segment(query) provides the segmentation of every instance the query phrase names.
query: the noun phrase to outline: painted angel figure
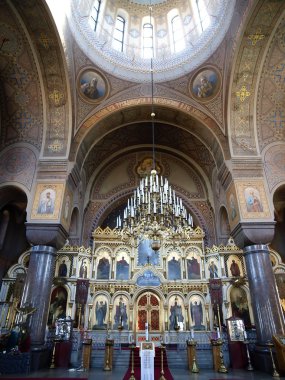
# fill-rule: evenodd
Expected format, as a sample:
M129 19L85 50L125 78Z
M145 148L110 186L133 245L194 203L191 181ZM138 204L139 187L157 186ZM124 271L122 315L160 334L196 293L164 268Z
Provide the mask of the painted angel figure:
M107 310L107 303L105 300L105 304L102 300L99 303L97 300L96 305L95 314L96 312L97 325L101 327L104 327L104 321L106 316Z
M203 310L201 302L199 303L196 301L192 302L191 301L190 308L192 323L194 323L194 328L197 329L205 329L205 327L203 325Z

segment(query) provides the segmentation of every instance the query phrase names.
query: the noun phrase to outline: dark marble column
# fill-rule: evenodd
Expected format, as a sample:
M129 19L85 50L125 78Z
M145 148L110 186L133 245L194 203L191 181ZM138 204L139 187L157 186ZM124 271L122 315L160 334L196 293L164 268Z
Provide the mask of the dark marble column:
M249 285L251 293L251 297L257 335L257 344L266 344L270 341L272 341L272 335L277 334L284 334L285 330L285 323L283 314L279 299L276 283L271 264L269 251L267 245L260 244L258 245L251 245L244 248L244 254Z
M31 335L31 340L32 346L42 346L44 343L48 314L51 290L55 267L56 249L52 247L43 245L38 245L31 248L29 267L25 284L22 300L22 305L27 304L36 308L36 311L31 315L30 320L29 327Z

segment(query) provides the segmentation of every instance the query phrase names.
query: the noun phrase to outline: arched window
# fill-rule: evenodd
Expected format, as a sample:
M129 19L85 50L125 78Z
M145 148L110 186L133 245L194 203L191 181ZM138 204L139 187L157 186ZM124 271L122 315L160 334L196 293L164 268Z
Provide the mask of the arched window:
M173 45L173 51L176 53L182 51L185 47L185 43L184 39L182 26L180 17L176 14L171 20L172 41Z
M207 11L204 0L195 0L194 10L195 18L196 18L198 27L201 34L210 24L210 18Z
M114 30L113 37L114 39L112 45L114 49L118 51L123 52L124 41L125 29L126 24L125 20L122 16L118 15L116 19L115 29Z
M143 26L143 58L153 58L154 54L153 37L153 25L150 23L145 23Z
M91 19L93 26L93 30L96 32L97 29L99 16L101 4L101 0L95 0L92 10L91 15Z

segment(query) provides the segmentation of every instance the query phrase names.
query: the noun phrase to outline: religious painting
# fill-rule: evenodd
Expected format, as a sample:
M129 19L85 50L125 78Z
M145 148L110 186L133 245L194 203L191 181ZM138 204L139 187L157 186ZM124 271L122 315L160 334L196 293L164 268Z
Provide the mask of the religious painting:
M139 244L138 249L138 261L137 266L142 266L148 264L152 264L150 265L156 266L160 264L160 255L158 251L154 251L151 247L152 240L146 239L142 239Z
M69 224L71 216L72 207L73 199L71 191L68 189L66 189L65 195L63 201L62 213L61 218L62 223L67 229L69 226Z
M242 266L241 262L238 256L234 255L230 255L228 258L227 263L227 270L228 276L235 277L239 277L243 275Z
M251 327L251 322L250 318L248 302L246 293L244 289L240 287L232 287L230 294L230 298L232 311L232 316L235 317L239 318L243 320L244 324L247 328Z
M174 296L170 298L169 303L169 330L178 330L182 331L184 328L184 311L183 302L181 298L176 296L174 298Z
M139 276L137 280L137 285L140 286L157 286L161 285L161 282L158 276L155 276L153 272L151 270L147 270L142 274L144 275Z
M79 269L79 278L82 278L87 279L89 274L89 268L90 264L88 259L83 257L81 260L81 263Z
M186 260L187 271L187 275L188 279L199 279L201 278L201 274L200 269L201 271L200 264L200 259L197 258L196 255L192 254L193 255L189 255Z
M128 316L128 301L126 297L121 295L122 296L116 297L116 298L114 302L113 313L113 329L123 328L122 329L128 330L129 319Z
M31 219L36 219L55 220L59 218L60 206L61 206L64 184L37 184L35 196L31 214Z
M129 278L129 263L125 257L124 254L121 254L118 258L116 264L116 280L128 280Z
M168 280L181 280L181 263L179 259L174 256L172 258L168 260Z
M251 181L236 181L236 186L240 204L242 217L245 219L266 219L271 218L271 213L269 208L266 194L263 182L262 180L253 180Z
M204 330L206 329L205 324L205 313L204 302L202 298L198 295L194 295L190 297L190 311L191 321L190 326L191 324L191 329L197 330Z
M227 192L227 207L229 222L231 227L232 227L238 223L240 217L239 214L239 210L237 198L234 184L232 184Z
M220 89L221 83L220 75L216 69L212 67L207 67L198 71L191 81L190 84L190 89L193 96L200 101L206 101L210 100L216 96Z
M48 325L53 325L54 327L56 319L62 318L66 318L67 295L67 291L64 287L60 286L58 287L57 287L52 291L50 305L48 319Z
M104 256L99 258L97 269L97 279L104 280L109 279L110 275L110 259Z
M152 170L154 169L153 164L153 158L151 157L146 157L141 161L140 161L136 169L137 174L141 177L145 177L150 175ZM161 174L161 168L160 164L156 161L155 162L155 169L157 172L157 174Z
M96 297L94 302L95 308L94 307L95 313L95 323L92 328L94 330L103 330L107 329L108 319L108 302L107 298L103 295L100 295Z
M276 284L277 286L280 299L285 299L285 273L275 273Z
M60 260L58 261L57 262L56 267L56 271L57 277L68 277L70 269L70 264L71 264L69 259L68 256L61 256Z
M218 262L216 258L209 258L209 259L206 266L208 273L208 277L212 279L221 277L219 275L219 267Z
M91 69L86 69L79 74L78 79L78 85L77 83L79 93L82 98L90 102L98 102L103 100L107 96L108 92L108 88L107 81L103 75L96 70L89 68Z

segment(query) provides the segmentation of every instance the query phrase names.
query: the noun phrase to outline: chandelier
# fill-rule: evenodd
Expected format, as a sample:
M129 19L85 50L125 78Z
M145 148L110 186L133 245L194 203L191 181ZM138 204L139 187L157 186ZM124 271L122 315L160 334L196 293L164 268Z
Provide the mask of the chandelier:
M180 241L189 238L193 230L193 219L190 213L188 213L182 202L182 199L177 196L175 191L169 184L167 179L157 173L156 169L154 136L155 128L154 117L155 119L154 104L153 52L150 61L151 87L151 110L152 140L152 168L151 172L141 179L139 186L135 189L132 197L128 199L127 205L122 216L117 217L116 227L120 232L123 241L128 243L134 246L138 246L140 239L147 239L151 240L151 248L155 251L159 250L163 239ZM152 7L150 2L150 25L152 25L151 18ZM152 53L153 51L153 27L152 29Z

